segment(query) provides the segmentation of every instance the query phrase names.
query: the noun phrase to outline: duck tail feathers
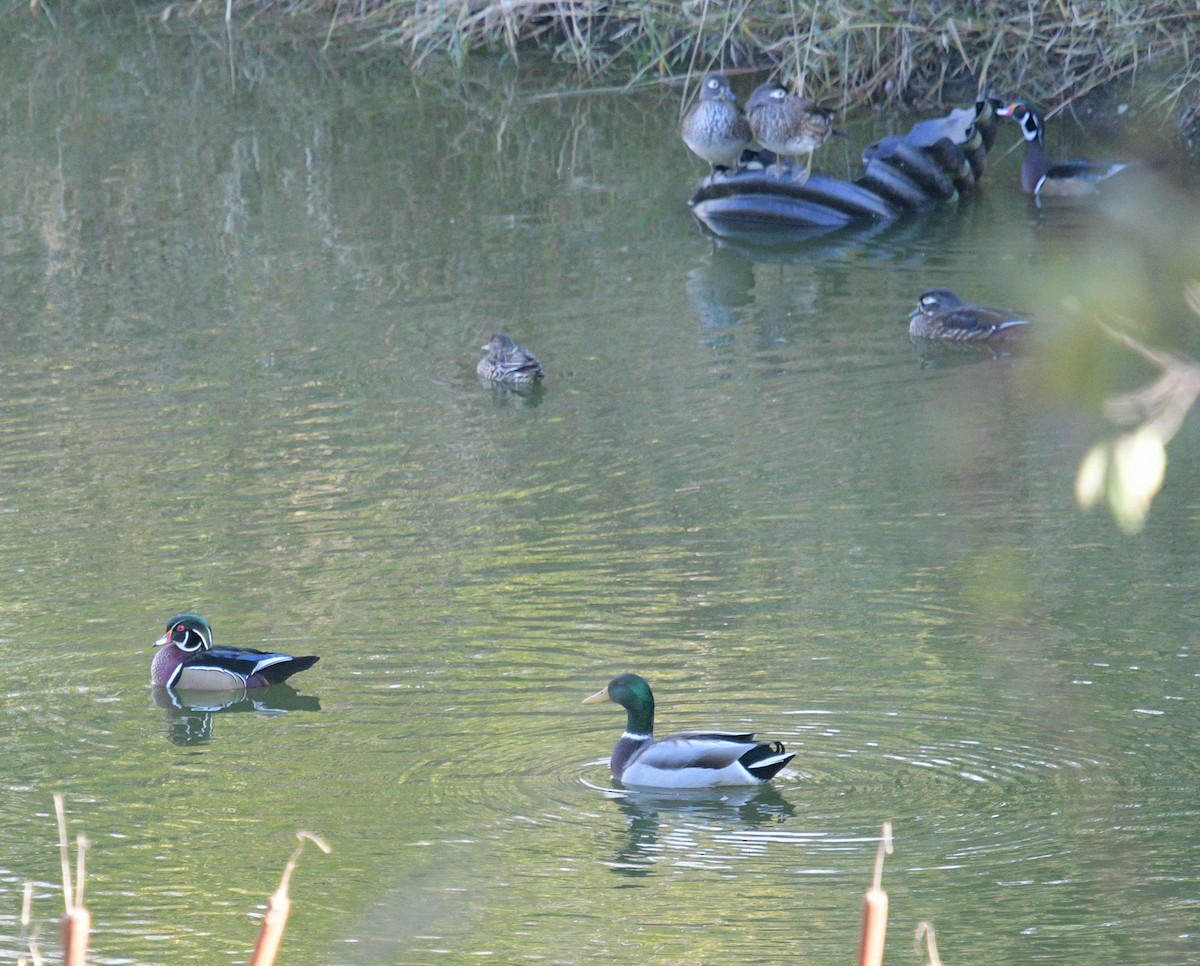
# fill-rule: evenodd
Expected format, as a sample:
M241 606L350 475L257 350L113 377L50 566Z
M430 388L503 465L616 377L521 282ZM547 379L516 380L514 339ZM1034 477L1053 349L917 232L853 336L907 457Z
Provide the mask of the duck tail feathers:
M295 674L308 669L318 662L319 656L303 656L293 658L261 669L258 673L270 684L279 684Z
M779 741L767 743L762 743L744 754L739 760L743 767L757 780L761 782L769 781L791 761L796 754L787 752L783 744Z

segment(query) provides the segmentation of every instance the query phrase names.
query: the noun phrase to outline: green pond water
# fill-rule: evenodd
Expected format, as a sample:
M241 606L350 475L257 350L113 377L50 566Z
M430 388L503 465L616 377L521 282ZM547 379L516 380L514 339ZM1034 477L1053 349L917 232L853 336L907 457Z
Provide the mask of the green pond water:
M888 964L924 962L911 940L918 921L932 921L947 964L1200 962L1197 782L1200 438L1193 420L1171 444L1165 486L1138 536L1074 505L1073 480L1082 454L1107 433L1099 396L1151 381L1154 371L1069 317L1073 299L1109 307L1155 345L1197 348L1180 285L1194 267L1196 220L1176 195L1152 230L1102 207L1036 210L1018 192L1018 131L1003 126L979 195L881 230L768 250L716 244L692 219L685 201L705 169L678 141L679 89L579 94L560 65L476 62L459 78L408 74L384 57L329 56L182 22L111 13L86 22L7 21L0 64L0 656L0 957L18 956L22 889L31 880L42 951L54 958L61 903L52 793L65 793L71 834L85 836L94 964L243 963L299 828L321 834L333 851L306 850L292 879L293 912L281 960L293 965L470 962L843 963L851 960L882 821L894 823ZM659 728L755 729L798 753L770 787L686 796L623 793L609 778L606 759L625 722L619 708L579 702L627 669L655 686ZM294 685L233 704L149 688L150 645L182 610L206 615L219 642L322 656ZM919 356L907 339L906 312L934 284L1062 320L1017 357ZM479 348L497 328L537 351L548 372L540 395L493 392L474 378ZM862 146L902 122L862 112L819 154L817 168L853 178ZM1077 135L1061 118L1050 131L1065 152Z

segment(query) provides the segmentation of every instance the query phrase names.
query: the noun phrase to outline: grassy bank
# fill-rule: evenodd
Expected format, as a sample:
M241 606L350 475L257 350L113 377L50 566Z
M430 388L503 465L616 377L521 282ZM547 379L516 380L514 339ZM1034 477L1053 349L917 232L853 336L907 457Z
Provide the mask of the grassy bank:
M802 85L809 93L838 105L937 101L983 84L999 91L1021 92L1052 110L1068 105L1116 82L1153 81L1138 86L1151 105L1177 115L1186 133L1200 128L1200 67L1192 56L1200 39L1200 7L1173 2L1068 4L1063 0L1031 0L1017 5L986 0L964 4L917 2L879 4L858 0L813 3L802 0L626 0L622 3L599 0L201 0L169 6L164 14L261 21L274 15L318 22L321 42L372 49L395 49L418 64L434 60L461 63L476 51L547 49L591 83L632 84L669 79L714 68L773 70Z

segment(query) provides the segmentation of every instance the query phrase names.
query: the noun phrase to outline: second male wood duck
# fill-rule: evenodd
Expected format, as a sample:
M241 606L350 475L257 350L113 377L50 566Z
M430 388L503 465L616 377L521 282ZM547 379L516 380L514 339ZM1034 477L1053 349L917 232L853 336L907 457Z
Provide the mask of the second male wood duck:
M700 99L685 116L681 128L681 135L686 147L711 165L710 178L720 169L734 168L752 136L748 120L737 106L736 97L727 78L719 74L710 74L704 78L701 86Z
M266 686L281 683L294 674L312 667L320 659L316 656L294 657L290 655L235 647L214 647L211 626L204 618L191 614L178 614L168 622L165 634L154 643L161 649L154 657L151 667L151 680L153 685L186 690L225 691Z
M497 332L491 338L488 344L481 347L489 353L477 365L477 373L479 377L493 383L506 383L519 386L530 386L543 376L543 368L540 362L532 352L514 343L510 336L502 332Z
M811 172L813 152L827 140L833 132L833 112L808 99L791 93L778 84L766 83L756 88L746 103L746 113L754 138L763 146L777 155L775 170L778 175L782 169L781 157L808 155L803 180L807 181Z
M954 291L946 288L935 288L927 291L920 296L916 307L909 315L909 334L922 339L957 341L1003 340L1022 333L1029 320L1014 312L994 307L967 303Z
M1027 147L1021 169L1021 182L1024 192L1036 196L1082 196L1096 193L1100 182L1126 168L1127 164L1110 164L1084 160L1052 161L1046 153L1044 146L1044 122L1040 114L1025 102L1019 101L1000 108L997 112L999 116L1013 118L1020 126Z

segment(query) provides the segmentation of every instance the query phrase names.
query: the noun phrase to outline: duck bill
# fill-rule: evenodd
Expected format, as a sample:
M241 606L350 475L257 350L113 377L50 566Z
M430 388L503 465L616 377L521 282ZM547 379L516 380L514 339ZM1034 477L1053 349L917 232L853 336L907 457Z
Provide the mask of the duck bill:
M159 647L167 644L171 642L171 634L169 631L153 643L152 647Z
M1016 104L1008 104L996 109L995 112L998 116L1005 117L1011 117L1016 106Z
M582 703L599 703L611 700L607 687L606 688L582 700Z

